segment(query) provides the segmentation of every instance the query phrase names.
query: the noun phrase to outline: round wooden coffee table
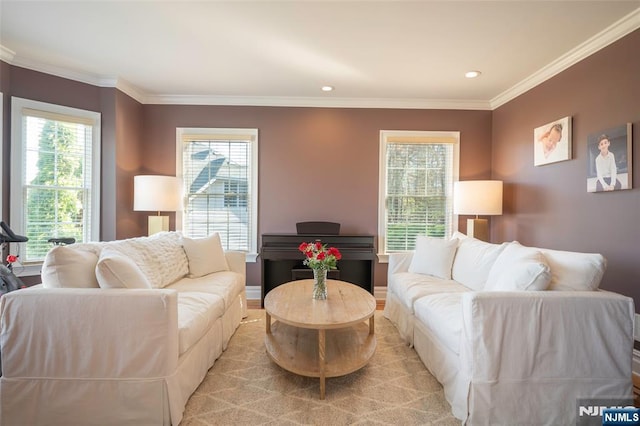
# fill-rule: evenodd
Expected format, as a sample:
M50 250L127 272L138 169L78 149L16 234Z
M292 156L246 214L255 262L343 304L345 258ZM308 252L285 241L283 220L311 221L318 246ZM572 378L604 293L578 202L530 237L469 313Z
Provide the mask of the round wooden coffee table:
M325 399L325 378L345 375L364 367L374 354L376 346L374 331L375 298L365 290L353 284L335 280L327 280L328 296L326 300L312 300L313 280L299 280L277 286L267 294L264 301L266 316L266 328L265 345L268 356L281 367L293 373L308 377L318 377L320 381L320 399ZM275 321L272 325L272 317Z

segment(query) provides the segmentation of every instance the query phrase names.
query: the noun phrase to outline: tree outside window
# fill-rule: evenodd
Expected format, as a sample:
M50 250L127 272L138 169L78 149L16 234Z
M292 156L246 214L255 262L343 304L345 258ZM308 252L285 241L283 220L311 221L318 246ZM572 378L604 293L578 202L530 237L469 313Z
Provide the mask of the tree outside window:
M26 213L25 224L26 236L30 239L27 244L26 259L42 259L50 248L48 239L54 237L72 237L81 242L83 235L83 217L86 194L83 186L85 169L83 152L87 133L84 125L50 120L34 117L27 117L28 132L39 132L37 148L27 145L26 160L27 164L36 164L26 172L28 176L35 172L35 176L26 183Z
M452 189L457 169L457 139L448 134L424 132L381 131L381 179L380 199L383 204L380 207L380 230L382 254L392 252L408 251L414 249L417 235L441 238L445 238L451 235L453 228L452 197Z

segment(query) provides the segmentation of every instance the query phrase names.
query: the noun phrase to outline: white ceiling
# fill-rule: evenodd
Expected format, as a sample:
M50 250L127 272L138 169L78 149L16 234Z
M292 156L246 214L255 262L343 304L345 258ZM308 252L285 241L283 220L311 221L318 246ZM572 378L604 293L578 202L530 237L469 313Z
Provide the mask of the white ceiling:
M143 103L354 106L492 109L628 33L640 27L640 0L628 1L329 1L114 1L48 1L0 0L0 58L12 64L102 86L116 86ZM464 73L469 70L482 70L480 78L466 80ZM333 93L320 92L321 85L335 85Z

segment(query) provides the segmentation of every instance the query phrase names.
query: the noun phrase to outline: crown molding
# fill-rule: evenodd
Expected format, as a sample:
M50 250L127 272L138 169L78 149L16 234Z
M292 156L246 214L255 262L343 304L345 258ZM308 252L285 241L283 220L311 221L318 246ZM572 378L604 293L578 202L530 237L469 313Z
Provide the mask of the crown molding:
M162 95L160 96L147 96L144 103L151 104L198 105L239 106L264 106L287 107L315 107L338 108L378 108L401 109L444 109L467 110L490 110L490 102L478 100L416 99L370 98L338 98L316 97L259 97L237 96L204 96Z
M19 56L19 54L15 54L11 61L5 61L11 64L11 65L55 76L72 80L83 83L101 87L113 87L112 84L118 79L112 77L100 76L63 67L59 67Z
M146 104L146 95L141 91L137 87L125 80L120 78L116 80L115 84L109 87L114 87L126 94L138 102L142 104Z
M116 88L142 104L210 105L239 106L315 107L348 108L429 109L480 110L493 110L540 84L601 49L640 28L640 7L580 45L495 97L489 100L421 99L369 98L294 97L211 96L199 95L150 95L128 82L118 77L98 76L22 58L14 51L0 45L0 60L13 65L100 87L111 87Z
M640 28L640 7L624 17L549 64L534 73L509 89L490 100L489 103L492 110L497 108L570 67L630 33Z
M15 56L15 52L1 45L0 46L0 60L1 60L10 64L11 64Z

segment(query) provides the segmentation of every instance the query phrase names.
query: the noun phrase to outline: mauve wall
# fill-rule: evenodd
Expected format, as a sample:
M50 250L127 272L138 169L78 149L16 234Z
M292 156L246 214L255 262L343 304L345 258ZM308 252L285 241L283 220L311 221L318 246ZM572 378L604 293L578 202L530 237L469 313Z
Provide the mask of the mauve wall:
M148 172L142 168L143 114L144 106L120 91L115 91L116 105L115 109L116 121L115 132L116 136L115 147L115 164L107 164L103 161L104 175L112 174L116 177L112 187L106 187L103 183L103 190L115 195L115 203L111 206L114 210L110 212L114 216L115 232L114 239L120 239L143 235L147 235L147 220L148 212L133 212L133 176ZM105 217L103 205L103 218Z
M139 235L142 226L137 223L145 220L132 215L132 176L140 170L140 136L142 129L142 105L116 89L112 88L102 88L10 65L0 61L0 89L4 95L4 104L3 173L2 177L4 217L8 217L9 189L10 121L10 98L13 96L65 106L84 109L101 113L102 149L101 159L103 171L101 186L101 240L111 240L134 234Z
M640 29L629 35L499 108L493 112L492 160L493 178L505 180L505 215L493 219L492 236L493 241L518 240L523 244L559 249L602 253L608 260L608 268L600 288L619 292L640 301L640 143ZM608 193L586 193L587 149L587 135L628 122L633 123L633 160L634 168L633 189ZM538 167L533 166L533 129L565 116L573 116L573 160Z
M295 222L311 220L327 220L342 223L341 234L377 234L378 168L379 130L436 130L461 132L461 152L460 169L461 179L490 178L491 111L360 109L152 105L145 105L144 113L143 167L155 173L175 174L176 127L212 127L255 128L259 129L259 234L276 232L295 233ZM248 285L260 285L260 262L247 265ZM386 286L386 265L376 265L375 285Z

